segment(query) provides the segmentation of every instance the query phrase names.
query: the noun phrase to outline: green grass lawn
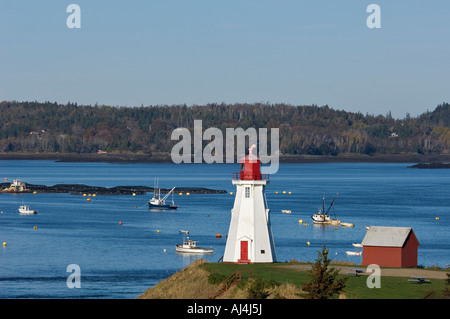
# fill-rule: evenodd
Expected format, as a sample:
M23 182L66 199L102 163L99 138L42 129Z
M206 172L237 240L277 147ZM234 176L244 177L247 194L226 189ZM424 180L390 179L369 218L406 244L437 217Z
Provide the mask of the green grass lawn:
M408 281L409 277L397 277L381 276L381 288L368 288L366 283L368 276L360 276L356 277L351 275L346 276L338 275L347 278L344 294L350 299L411 299L434 298L442 298L442 292L446 286L445 280L431 279L431 283L416 284ZM234 272L241 271L243 277L248 276L248 273L253 273L257 276L266 281L275 281L279 283L289 282L301 288L303 282L309 281L311 277L307 271L302 271L290 269L286 269L280 266L291 264L289 263L259 264L249 264L243 265L224 263L207 263L205 265L210 272L226 276L233 274Z
M431 279L429 283L418 284L409 282L407 277L391 277L387 276L381 277L381 288L368 288L366 282L368 276L363 276L357 277L349 276L346 283L345 293L347 298L368 299L412 299L435 298L441 298L445 285L445 280Z

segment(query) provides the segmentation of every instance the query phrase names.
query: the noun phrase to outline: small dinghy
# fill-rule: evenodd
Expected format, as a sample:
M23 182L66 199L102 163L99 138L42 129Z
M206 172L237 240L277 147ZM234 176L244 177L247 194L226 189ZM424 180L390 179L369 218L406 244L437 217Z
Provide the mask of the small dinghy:
M355 251L346 251L346 254L352 256L358 256L362 254L363 253L359 251L353 252Z

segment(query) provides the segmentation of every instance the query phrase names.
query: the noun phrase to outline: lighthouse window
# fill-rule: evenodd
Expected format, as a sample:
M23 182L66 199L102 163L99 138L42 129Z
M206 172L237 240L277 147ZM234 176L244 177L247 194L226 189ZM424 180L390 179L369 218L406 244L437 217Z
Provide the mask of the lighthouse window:
M265 250L261 250L261 254L265 254Z
M250 187L245 187L245 198L250 198Z

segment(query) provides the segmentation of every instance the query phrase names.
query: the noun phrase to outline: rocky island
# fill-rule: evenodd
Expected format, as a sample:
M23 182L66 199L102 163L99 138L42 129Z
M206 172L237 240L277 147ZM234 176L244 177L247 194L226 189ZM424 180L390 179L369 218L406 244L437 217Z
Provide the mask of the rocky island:
M450 163L434 162L430 162L432 163L419 163L411 166L407 166L410 168L429 169L441 169L450 168Z

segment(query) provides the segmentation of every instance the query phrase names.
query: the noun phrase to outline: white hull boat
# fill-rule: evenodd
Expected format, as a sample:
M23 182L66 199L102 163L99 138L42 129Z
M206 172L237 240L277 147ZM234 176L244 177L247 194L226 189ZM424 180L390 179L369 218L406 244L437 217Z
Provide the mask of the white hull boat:
M312 217L313 223L318 224L323 224L328 225L326 224L333 225L339 225L340 221L337 219L332 219L329 214L328 214L335 201L336 200L333 200L328 209L326 213L325 210L325 197L323 197L323 201L322 208L319 208L318 213L312 215Z
M154 190L154 195L152 199L148 201L149 209L177 209L178 205L175 204L173 200L173 192L175 188L174 186L164 197L161 197L160 193L160 189ZM166 204L166 200L171 193L172 195L172 204Z
M346 227L352 227L356 226L352 223L341 222L341 224L340 222L341 226Z
M176 252L185 253L206 254L212 254L213 252L213 248L206 248L198 247L197 244L198 241L195 241L187 239L188 240L183 240L183 244L176 244Z
M355 251L346 251L346 254L352 256L359 256L363 253L359 251L353 252Z
M35 210L31 210L29 205L23 205L19 207L19 210L18 208L20 214L25 215L32 215L37 213L37 211Z

